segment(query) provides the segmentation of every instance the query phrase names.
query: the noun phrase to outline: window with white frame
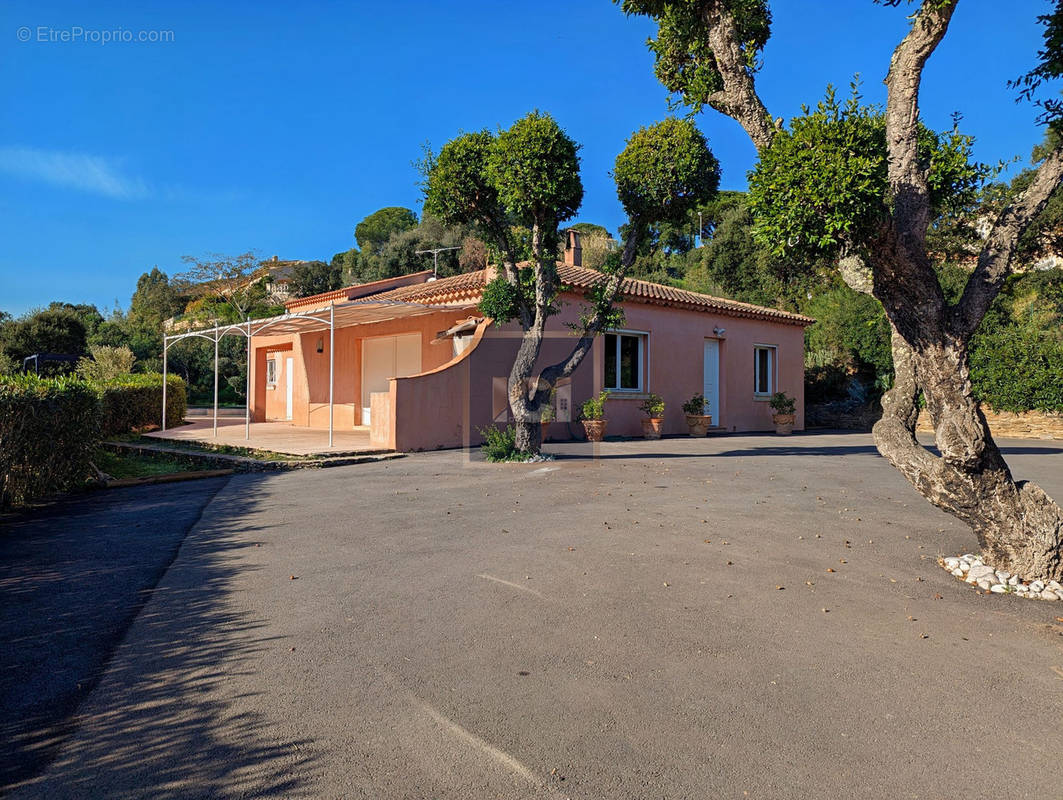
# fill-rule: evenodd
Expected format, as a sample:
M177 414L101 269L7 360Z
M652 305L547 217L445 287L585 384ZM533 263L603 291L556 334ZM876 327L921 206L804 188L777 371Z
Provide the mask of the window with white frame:
M604 334L604 389L612 391L627 391L640 392L645 390L645 370L646 334L635 332L618 332Z
M754 345L754 394L759 395L771 395L774 391L774 379L776 347L765 345Z
M277 360L274 358L268 358L266 361L266 382L268 386L275 386L277 382Z

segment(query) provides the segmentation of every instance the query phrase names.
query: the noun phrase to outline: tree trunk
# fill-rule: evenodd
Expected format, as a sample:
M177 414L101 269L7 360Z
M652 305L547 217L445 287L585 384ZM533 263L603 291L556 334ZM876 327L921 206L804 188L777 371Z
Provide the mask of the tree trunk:
M913 348L894 330L893 349L896 384L883 398L883 417L873 430L878 449L929 502L967 523L975 532L987 563L1026 579L1063 580L1063 510L1037 485L1025 481L1015 482L989 431L984 415L971 394L966 343L959 340L925 343ZM926 400L926 409L933 423L939 456L920 446L915 436L920 393Z
M515 427L516 435L516 447L518 451L531 454L539 454L541 450L542 425L538 419L525 419L517 420Z

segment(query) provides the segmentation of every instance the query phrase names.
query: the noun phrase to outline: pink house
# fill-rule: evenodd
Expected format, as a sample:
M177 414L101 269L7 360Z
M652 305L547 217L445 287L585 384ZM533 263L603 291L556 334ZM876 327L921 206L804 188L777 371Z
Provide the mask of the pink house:
M521 332L516 324L495 325L476 310L484 285L495 276L490 268L435 281L430 271L343 289L288 302L289 322L251 336L252 421L287 421L302 427L368 430L372 446L408 451L478 444L478 428L509 420L506 381ZM665 434L687 433L681 405L696 393L704 393L719 432L772 430L769 395L781 389L797 399L796 429L803 428L803 328L813 321L803 316L629 278L621 287L625 326L597 338L593 351L570 378L558 385L549 439L583 438L576 416L581 402L604 388L610 393L606 409L610 435L641 436L639 403L652 391L666 400ZM557 265L563 288L559 301L561 312L551 320L540 363L544 367L569 354L574 336L565 323L579 318L585 292L604 278L601 273L581 267L578 237L571 235L564 263Z

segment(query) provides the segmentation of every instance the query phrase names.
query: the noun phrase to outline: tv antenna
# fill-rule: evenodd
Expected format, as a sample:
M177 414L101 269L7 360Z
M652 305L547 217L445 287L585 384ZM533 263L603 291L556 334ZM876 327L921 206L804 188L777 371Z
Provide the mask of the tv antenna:
M437 278L438 264L438 253L453 250L459 250L463 248L459 246L453 247L445 247L415 251L415 254L433 254L433 279Z

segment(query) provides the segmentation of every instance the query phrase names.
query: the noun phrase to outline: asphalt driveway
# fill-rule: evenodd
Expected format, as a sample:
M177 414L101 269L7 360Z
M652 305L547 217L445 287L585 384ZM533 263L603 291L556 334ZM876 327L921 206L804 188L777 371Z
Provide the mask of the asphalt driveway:
M934 565L936 556L973 550L972 534L928 505L876 454L866 434L818 434L789 437L746 436L605 444L595 459L588 445L547 446L562 458L539 465L485 465L456 452L425 454L387 463L262 476L234 476L208 503L74 719L73 731L45 772L12 792L12 797L641 798L1058 796L1063 774L1063 604L977 594ZM1055 497L1063 497L1063 450L1058 442L1005 442L1017 477L1038 479Z

